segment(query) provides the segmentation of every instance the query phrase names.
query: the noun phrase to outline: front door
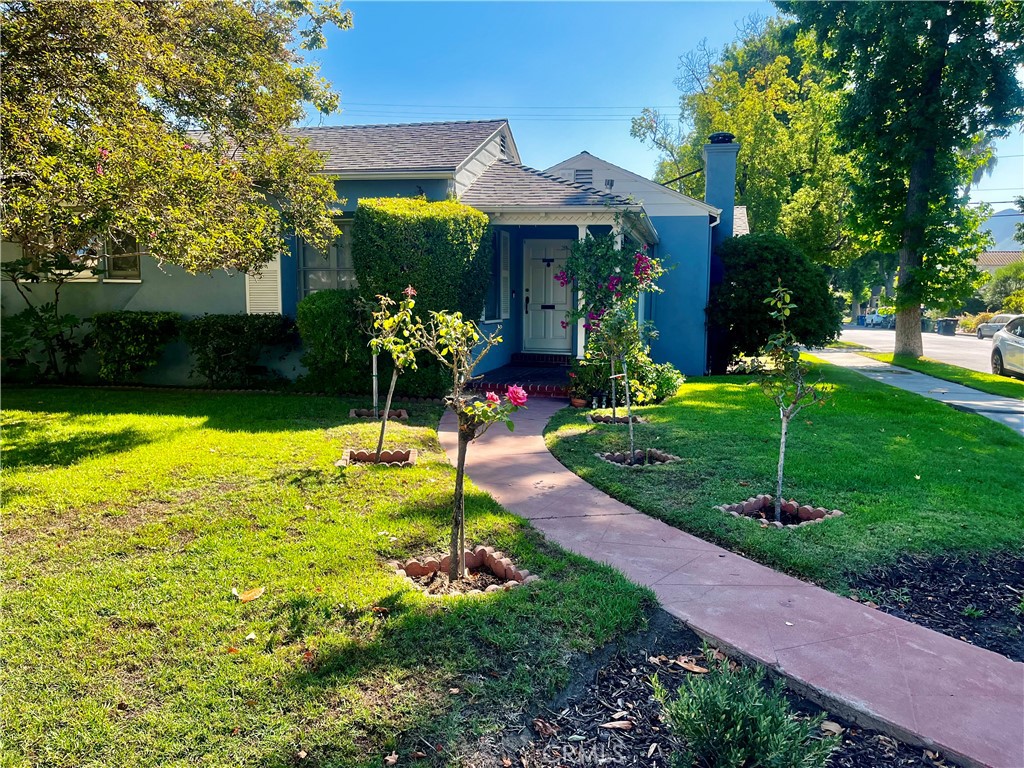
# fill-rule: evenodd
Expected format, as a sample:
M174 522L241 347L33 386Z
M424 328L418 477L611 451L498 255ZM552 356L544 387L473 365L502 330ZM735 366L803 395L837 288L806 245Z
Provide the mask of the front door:
M562 286L554 277L564 269L572 240L524 240L524 351L557 354L567 354L571 352L573 326L563 326L572 298L572 284Z

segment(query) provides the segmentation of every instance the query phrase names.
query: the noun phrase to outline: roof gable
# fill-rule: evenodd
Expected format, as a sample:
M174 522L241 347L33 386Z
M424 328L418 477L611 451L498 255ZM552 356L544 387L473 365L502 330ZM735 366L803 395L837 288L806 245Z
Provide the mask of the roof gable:
M481 145L508 124L506 120L487 120L426 123L311 127L288 129L289 136L306 140L311 149L325 154L325 172L346 174L369 173L432 172L452 173L478 150Z
M485 211L508 207L524 208L544 208L625 206L638 207L632 201L594 188L568 181L557 176L502 159L491 164L461 196L461 201L472 206Z

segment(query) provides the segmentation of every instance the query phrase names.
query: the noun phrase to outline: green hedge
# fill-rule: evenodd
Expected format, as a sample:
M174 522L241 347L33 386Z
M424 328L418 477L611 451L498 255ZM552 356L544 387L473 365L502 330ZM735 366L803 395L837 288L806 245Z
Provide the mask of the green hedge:
M369 394L372 390L372 368L368 329L372 308L356 289L319 291L304 298L298 306L296 319L304 350L302 362L309 372L298 384L299 389L338 394ZM401 395L423 397L437 397L445 391L447 382L439 368L426 366L421 370L405 372L399 379L395 390ZM385 353L378 362L382 398L391 375L391 361Z
M91 318L93 337L99 365L98 375L104 382L136 382L141 373L157 364L165 346L179 336L181 324L181 315L171 312L124 311L101 312Z
M487 216L473 208L454 201L429 202L421 198L378 198L360 200L354 216L352 235L353 264L362 294L367 300L374 301L377 295L388 295L397 300L406 285L413 285L417 292L417 311L425 318L429 311L461 311L466 318L478 318L481 314L490 275L491 237Z
M405 286L412 285L417 291L416 313L426 320L430 311L461 311L466 318L479 318L483 310L485 295L491 277L492 237L487 215L456 201L429 202L422 198L372 198L360 200L354 218L352 233L353 263L363 299L375 302L379 294L398 299ZM425 356L418 356L419 369L401 375L397 389L400 394L420 396L439 396L451 388L448 379L437 363Z
M822 346L836 339L840 331L841 315L833 300L827 277L821 267L813 263L787 238L776 234L751 234L724 240L719 251L725 267L725 281L713 287L708 310L711 321L729 328L730 356L755 355L779 325L769 316L770 308L764 301L781 280L783 285L790 290L795 307L786 325L803 345Z
M198 373L213 387L242 388L280 384L282 377L260 363L261 359L276 349L283 356L297 344L294 321L280 314L210 314L191 319L184 324L182 334L190 349L194 362L193 373Z

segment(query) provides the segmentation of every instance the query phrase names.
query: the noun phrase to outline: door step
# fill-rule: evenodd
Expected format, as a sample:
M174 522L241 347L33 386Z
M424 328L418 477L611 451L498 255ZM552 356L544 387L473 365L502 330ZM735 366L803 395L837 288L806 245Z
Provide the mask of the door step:
M568 367L572 362L572 356L564 354L524 353L513 353L511 357L511 364L518 366L555 367Z

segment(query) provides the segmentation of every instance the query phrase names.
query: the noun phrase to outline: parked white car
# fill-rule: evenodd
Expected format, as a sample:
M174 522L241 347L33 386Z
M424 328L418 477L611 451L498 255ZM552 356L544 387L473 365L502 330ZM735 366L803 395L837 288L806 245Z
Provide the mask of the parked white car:
M995 315L989 322L979 324L976 330L978 339L991 337L1013 319L1021 316L1017 315L1004 313Z
M892 315L886 315L875 312L873 312L866 315L865 320L865 327L880 327L884 328L890 326Z
M993 373L1000 375L1024 375L1024 314L1012 319L993 335L993 347L991 359Z

